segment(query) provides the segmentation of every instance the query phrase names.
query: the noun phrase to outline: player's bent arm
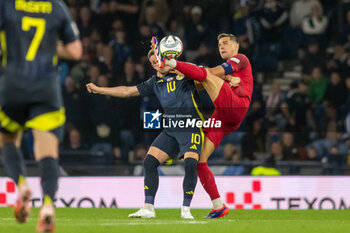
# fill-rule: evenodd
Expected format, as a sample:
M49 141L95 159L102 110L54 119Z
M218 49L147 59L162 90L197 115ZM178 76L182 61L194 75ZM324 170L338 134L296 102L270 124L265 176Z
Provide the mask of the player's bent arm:
M241 70L246 68L250 63L248 58L245 55L241 54L236 54L236 55L222 64L213 68L209 68L206 70L215 75L226 81L230 81L230 76L226 76L232 74L236 71L237 72Z
M91 93L106 95L107 95L120 98L124 98L140 96L140 94L136 86L127 86L107 87L99 87L92 83L90 83L86 85L88 91Z
M71 60L78 60L81 58L82 54L82 44L80 40L76 40L74 41L66 44L60 43L62 42L58 43L57 48L57 55L61 58Z
M219 77L224 80L226 80L225 72L224 68L220 65L212 68L207 68L208 71L212 74Z

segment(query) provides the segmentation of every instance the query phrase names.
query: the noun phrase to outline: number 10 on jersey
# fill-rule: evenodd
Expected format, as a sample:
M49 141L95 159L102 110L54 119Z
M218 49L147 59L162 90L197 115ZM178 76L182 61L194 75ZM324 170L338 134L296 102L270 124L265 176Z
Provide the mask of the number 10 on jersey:
M169 93L175 91L176 87L175 85L175 81L173 81L165 83L167 84L167 92Z
M198 134L192 133L191 139L191 143L200 144L200 135Z

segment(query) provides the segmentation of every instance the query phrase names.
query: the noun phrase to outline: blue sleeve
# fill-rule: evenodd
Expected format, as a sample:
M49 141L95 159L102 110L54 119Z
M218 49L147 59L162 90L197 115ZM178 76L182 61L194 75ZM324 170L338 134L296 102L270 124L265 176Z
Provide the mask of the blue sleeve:
M57 0L59 11L59 16L62 20L61 23L60 38L63 42L65 44L75 41L80 39L79 32L79 31L76 24L73 20L65 3L60 0L58 2Z
M234 70L230 63L226 62L221 65L225 71L225 75L230 74L234 72Z
M155 95L154 88L154 81L155 83L154 76L146 81L141 83L136 86L140 94L140 96L148 96Z

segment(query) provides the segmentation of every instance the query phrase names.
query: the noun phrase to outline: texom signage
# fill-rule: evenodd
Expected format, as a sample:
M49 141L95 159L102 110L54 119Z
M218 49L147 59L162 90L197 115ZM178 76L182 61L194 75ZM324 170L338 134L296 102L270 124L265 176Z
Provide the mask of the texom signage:
M220 193L229 208L234 209L350 209L350 185L349 178L344 176L340 177L232 177L222 176L216 178L217 185ZM55 203L56 207L115 208L138 208L142 206L144 201L143 177L61 177L59 183L59 189ZM155 208L180 208L182 204L182 185L183 177L179 176L175 177L165 177L160 177L159 187L155 204ZM13 206L16 200L17 191L14 183L9 179L4 177L0 177L0 206ZM211 200L198 181L191 207L196 208L211 208ZM33 196L32 205L36 207L40 206L42 197L40 183L40 179L36 177L31 177L26 180L33 190Z

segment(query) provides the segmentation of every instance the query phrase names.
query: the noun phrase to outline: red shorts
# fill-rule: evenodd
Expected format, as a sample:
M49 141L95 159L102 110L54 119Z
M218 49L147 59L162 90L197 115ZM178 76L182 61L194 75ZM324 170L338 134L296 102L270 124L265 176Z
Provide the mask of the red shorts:
M250 104L250 100L247 96L241 97L236 95L228 84L229 83L224 82L223 86L222 86L218 96L214 102L215 109L210 120L221 121L221 127L217 128L213 127L209 128L205 128L206 135L214 144L216 149L220 143L224 136L233 132L239 128L248 110Z

